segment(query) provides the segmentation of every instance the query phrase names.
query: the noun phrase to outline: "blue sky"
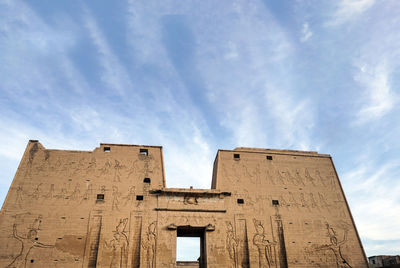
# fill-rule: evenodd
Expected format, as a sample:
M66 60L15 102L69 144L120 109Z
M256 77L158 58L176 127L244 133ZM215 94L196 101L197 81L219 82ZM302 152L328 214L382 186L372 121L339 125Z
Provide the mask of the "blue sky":
M39 139L46 148L93 150L100 142L163 145L168 187L210 188L212 165L217 149L232 149L238 146L306 150L332 154L367 254L400 254L400 153L399 95L400 75L400 0L338 0L332 1L308 0L278 1L273 0L163 1L71 1L2 0L0 5L0 112L2 145L0 149L0 203L4 199L28 140Z

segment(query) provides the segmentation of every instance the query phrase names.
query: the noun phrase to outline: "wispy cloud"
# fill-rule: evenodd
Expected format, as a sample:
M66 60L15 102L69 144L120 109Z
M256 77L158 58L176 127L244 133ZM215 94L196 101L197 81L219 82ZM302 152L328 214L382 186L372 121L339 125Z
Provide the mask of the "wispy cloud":
M400 191L400 184L397 179L399 175L398 167L400 163L400 160L393 160L385 164L379 165L372 160L360 164L352 170L346 173L341 176L343 184L347 194L353 214L357 220L357 226L360 233L364 239L380 241L380 244L392 243L389 241L400 240L400 231L398 227L400 223L400 217L397 212L400 210L400 200L394 199L392 194ZM367 247L368 255L377 254L394 254L395 250L388 252L387 247Z
M391 85L390 71L385 63L382 63L377 66L362 65L359 69L359 71L354 78L361 86L361 90L364 91L362 98L364 98L364 103L359 111L357 115L357 123L367 123L367 122L379 119L384 116L392 110L398 102L398 95L392 90Z
M307 22L302 25L301 35L302 34L300 41L302 42L306 42L307 41L311 38L313 34L311 30L310 29L309 25Z
M306 99L295 101L291 95L278 86L269 85L266 90L265 95L267 107L270 107L270 111L274 120L277 134L280 144L280 146L305 150L310 150L311 148L315 148L316 144L311 144L310 135L314 126L314 117L315 109L310 101Z
M362 14L372 7L376 1L377 0L341 0L338 4L334 13L331 19L325 24L328 26L337 26L343 24L352 20L356 18L360 15Z
M126 70L110 47L105 37L100 29L97 24L95 19L88 8L84 8L85 17L84 15L85 25L96 48L99 55L99 59L102 67L103 67L103 73L101 77L104 82L108 85L109 89L121 95L124 95L125 91L132 89L133 85L131 80Z

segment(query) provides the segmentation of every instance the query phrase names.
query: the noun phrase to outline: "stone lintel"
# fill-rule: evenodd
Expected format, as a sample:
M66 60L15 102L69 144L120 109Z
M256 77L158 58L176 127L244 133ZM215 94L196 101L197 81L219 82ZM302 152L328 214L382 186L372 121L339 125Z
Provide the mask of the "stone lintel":
M184 212L197 212L220 213L226 213L226 210L224 209L219 210L217 209L193 209L187 208L189 209L171 208L156 208L153 210L160 211L167 211Z
M231 192L224 192L219 190L207 189L197 189L177 188L165 188L163 189L156 189L150 190L150 194L167 195L188 196L231 196Z

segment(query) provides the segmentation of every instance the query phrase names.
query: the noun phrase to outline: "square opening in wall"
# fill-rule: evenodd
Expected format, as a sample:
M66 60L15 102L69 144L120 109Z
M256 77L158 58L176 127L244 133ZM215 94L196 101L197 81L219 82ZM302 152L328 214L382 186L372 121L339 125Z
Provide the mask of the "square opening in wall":
M244 204L244 199L237 199L237 203L240 204Z
M104 152L110 152L111 150L111 148L109 147L105 147L103 148Z
M148 156L148 149L140 149L140 154L143 155Z
M97 194L97 200L104 200L104 194Z
M143 182L146 183L150 183L151 181L151 179L149 178L144 178Z
M268 155L266 157L267 160L272 160L272 156Z
M137 195L136 198L136 200L141 201L143 200L143 195Z
M277 200L272 200L272 204L276 206L279 205L279 201Z
M239 160L240 158L240 154L234 154L234 158L235 160Z

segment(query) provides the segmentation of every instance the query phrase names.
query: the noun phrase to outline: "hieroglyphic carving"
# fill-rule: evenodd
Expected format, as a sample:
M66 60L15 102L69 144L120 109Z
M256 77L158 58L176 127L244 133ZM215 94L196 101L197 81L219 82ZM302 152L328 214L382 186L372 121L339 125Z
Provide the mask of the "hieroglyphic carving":
M50 167L50 170L54 172L56 172L60 171L60 168L62 164L61 165L61 161L60 158L57 158L57 160L55 164Z
M313 245L312 247L314 251L331 251L335 258L336 266L336 268L352 268L352 267L348 262L343 255L342 248L342 247L347 241L347 236L348 228L345 224L341 228L343 231L343 237L341 241L338 240L338 235L336 230L328 223L326 223L327 235L327 237L329 237L330 242L329 244L321 245Z
M267 182L273 185L275 185L275 180L274 182L273 175L272 177L269 170L265 170L265 178Z
M121 195L121 193L119 191L117 186L113 186L112 189L112 210L119 210L119 206L118 208L119 202L119 198Z
M53 248L55 245L49 245L38 242L37 239L38 229L39 231L42 216L40 214L34 221L30 227L28 232L26 236L22 236L18 234L17 229L17 224L13 223L13 237L18 240L22 243L20 251L17 256L13 259L11 263L6 266L7 268L16 267L26 267L27 261L30 251L34 248Z
M300 198L301 206L303 207L307 207L308 209L308 203L305 198L304 193L300 193Z
M142 242L142 246L146 253L146 259L145 257L146 263L146 267L149 268L155 268L156 250L156 243L157 237L156 230L157 222L155 221L148 226L148 229L146 233L146 237Z
M65 183L64 183L62 188L61 188L59 193L54 196L58 199L65 199L68 195L67 191L67 187Z
M336 177L334 173L334 172L331 171L327 177L326 178L328 182L330 187L332 188L330 189L335 189L336 187Z
M81 196L80 193L80 185L78 182L75 186L74 190L73 191L69 197L69 199L73 201L78 200L79 200Z
M237 268L238 260L238 240L237 240L235 232L231 222L227 221L226 223L227 227L227 234L226 241L226 245L229 255L231 262L231 263L230 267Z
M311 206L311 208L316 208L317 206L317 204L314 198L314 197L313 193L309 193L309 198Z
M79 174L81 171L85 169L85 158L80 158L76 166L74 168L73 166L73 171L70 173L73 175Z
M114 176L114 182L121 182L121 169L125 168L125 166L121 165L119 161L117 160L113 160L115 161L114 168L115 171Z
M257 247L258 251L258 255L259 265L260 268L272 268L275 263L275 255L274 257L276 241L271 241L266 237L264 227L260 220L253 219L253 222L256 230L256 234L254 234L253 240L253 244Z
M279 204L284 207L288 207L288 203L287 202L283 196L284 195L280 195ZM272 202L270 202L271 204L272 206Z
M105 185L101 185L100 188L100 192L101 194L105 194L107 190Z
M310 182L313 186L317 185L315 183L315 179L311 176L307 168L305 168L305 176L306 182ZM319 170L317 175L318 176L319 174Z
M39 183L35 188L32 194L31 193L31 198L38 200L40 198L41 192L40 185L41 187L42 183Z
M157 172L160 168L157 161L156 162L150 154L145 160L144 165L144 172L145 177L151 176L150 175L150 173L153 174Z
M131 186L128 191L127 195L121 198L125 200L124 205L125 207L128 204L133 205L133 203L135 200L135 187L133 186Z
M131 179L132 175L134 177L138 173L139 167L139 160L137 159L135 160L133 160L131 165L129 167L127 171L128 171L127 179Z
M93 188L92 184L88 183L86 185L86 189L83 195L80 203L83 203L81 202L85 201L89 200L93 193Z
M107 160L103 166L103 167L99 169L99 176L104 176L110 174L110 170L112 166L111 162L107 158Z
M51 184L48 192L42 196L43 198L48 199L53 199L54 197L54 184Z
M251 182L258 185L260 184L261 180L260 175L261 177L260 165L258 162L255 168L247 169L246 171L248 172L249 176Z
M285 180L285 179L282 175L280 170L277 170L277 179L278 183L283 184L281 185L286 185Z
M186 195L185 194L183 203L186 205L198 205L198 198L195 196Z
M299 169L296 169L295 172L295 178L296 182L300 185L303 185L304 187L305 183L302 176L301 177Z
M309 185L316 186L319 184L324 186L328 186L333 188L337 186L335 173L332 170L326 177L322 176L319 170L315 170L315 176L310 174L311 172L308 167L304 169L304 173L299 169L292 169L287 168L283 170L276 169L275 173L276 173L275 179L270 179L269 174L270 170L263 171L266 177L266 181L274 185L277 184L285 185L304 186ZM244 171L241 171L241 173L246 173L245 175L248 177L253 174L248 172L246 168L243 168ZM234 164L231 168L235 168ZM236 166L240 166L237 163ZM260 172L257 168L255 169ZM236 171L232 173L237 173Z
M291 192L289 192L289 201L291 206L297 207L301 204L297 203L297 202L295 197L293 193Z
M128 221L128 217L123 219L121 219L113 232L113 238L108 242L104 241L106 247L112 250L112 256L109 268L123 268L127 267L128 255L128 247L129 243L128 241L128 237L125 230Z
M31 231L32 230L36 230L36 231L40 230L40 226L42 222L42 215L38 215L38 216L33 222L30 226Z
M318 192L319 199L321 206L322 207L329 208L329 204L327 203L326 199L322 193Z
M15 203L21 208L22 208L23 198L23 186L21 185L20 184L17 188L16 192L16 196Z
M94 174L94 173L96 169L97 164L96 163L96 158L94 157L92 157L88 164L87 168L86 169L86 174Z
M289 183L291 183L291 184L296 186L300 184L298 180L296 179L298 178L293 177L289 170L287 169L286 171L282 171L282 173L286 174L286 178Z

